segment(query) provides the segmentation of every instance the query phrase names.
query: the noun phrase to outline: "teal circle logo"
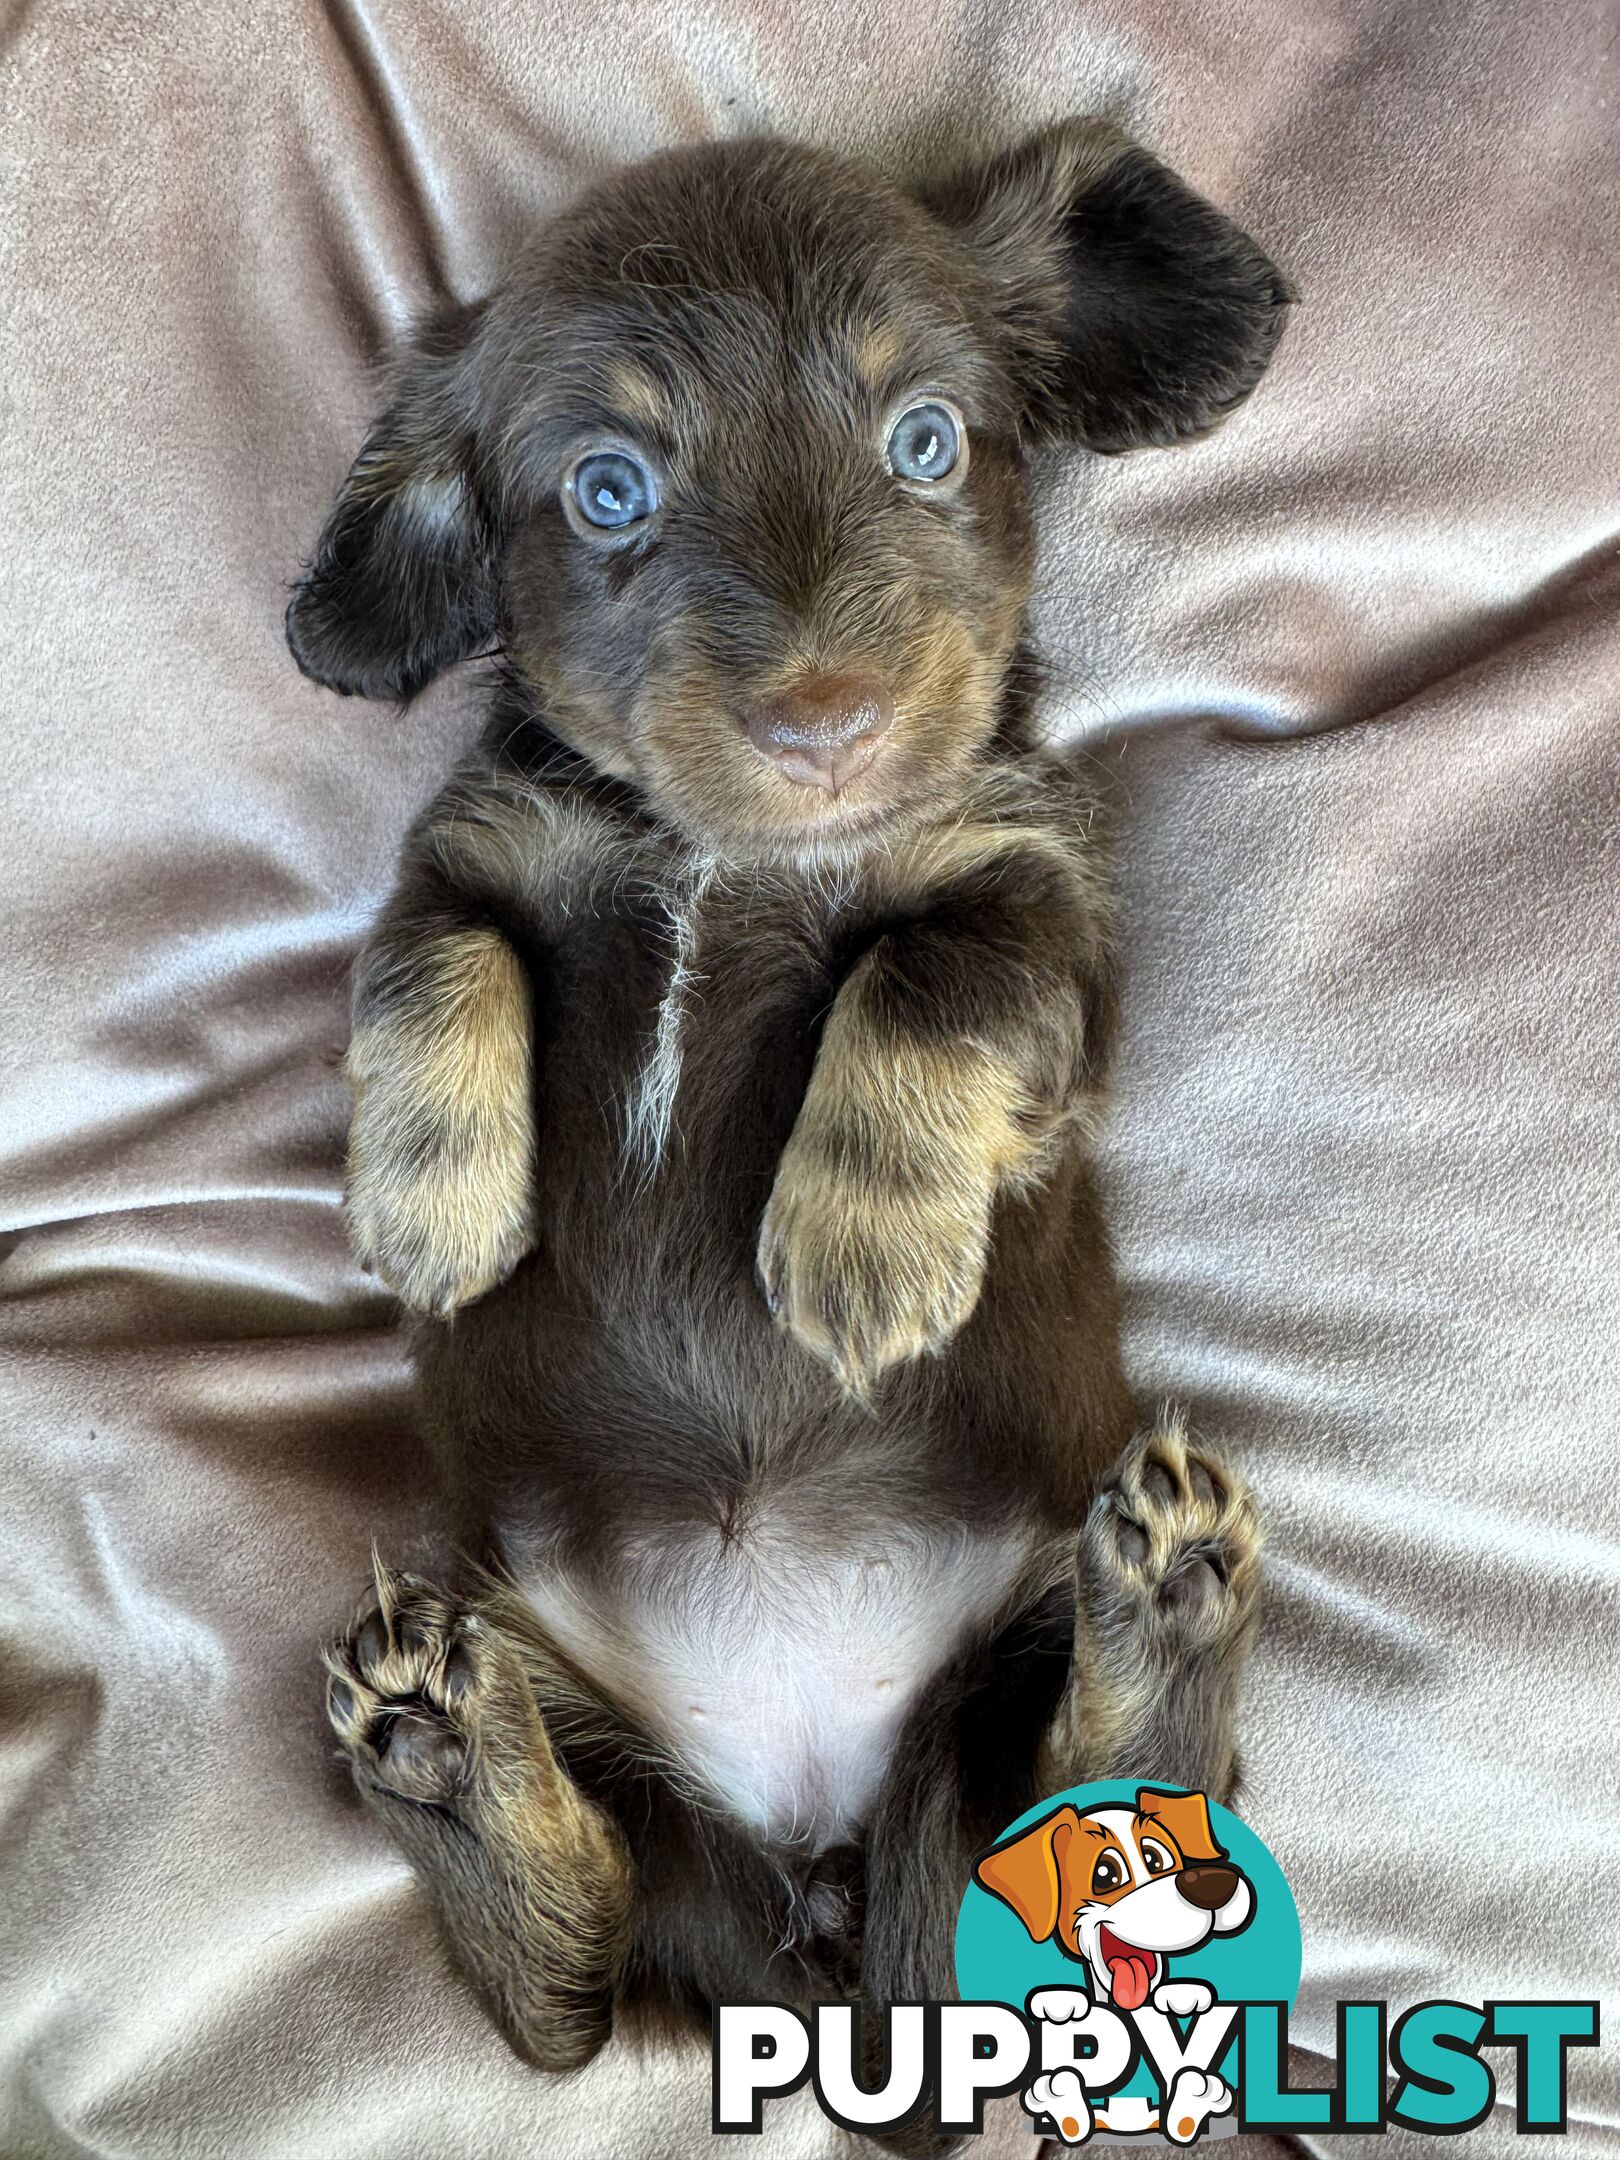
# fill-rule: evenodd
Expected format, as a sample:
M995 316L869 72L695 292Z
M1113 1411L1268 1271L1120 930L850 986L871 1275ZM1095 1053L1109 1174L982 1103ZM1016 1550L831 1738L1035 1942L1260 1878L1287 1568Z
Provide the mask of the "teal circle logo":
M1112 2011L1123 2021L1160 2012L1178 2021L1211 2004L1295 2003L1301 1978L1302 1938L1296 1906L1281 1870L1261 1840L1233 1813L1199 1793L1168 1785L1109 1780L1060 1791L1016 1819L976 1861L955 1934L957 1981L963 2001L996 2001L1040 2019L1082 2019L1088 2004ZM1193 2135L1231 2133L1233 2040L1174 2105L1180 2120L1159 2122L1160 2089L1149 2063L1139 2059L1082 2128L1067 2096L1080 2092L1072 2069L1043 2082L1052 2134L1075 2143L1094 2128L1131 2136L1166 2131L1176 2144L1188 2116L1204 2111Z

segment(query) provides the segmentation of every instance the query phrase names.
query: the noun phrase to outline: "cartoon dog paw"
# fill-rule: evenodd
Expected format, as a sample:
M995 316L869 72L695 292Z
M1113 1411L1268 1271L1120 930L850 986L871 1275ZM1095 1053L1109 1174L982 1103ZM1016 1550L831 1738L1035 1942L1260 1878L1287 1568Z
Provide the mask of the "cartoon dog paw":
M1166 1980L1154 1989L1151 1998L1152 2007L1169 2016L1183 2018L1196 2016L1212 2007L1215 2001L1214 1990L1205 1982L1194 1980Z
M1082 2145L1091 2135L1093 2118L1083 2082L1074 2069L1060 2069L1036 2078L1022 2095L1022 2104L1026 2112L1034 2116L1046 2116L1051 2119L1062 2142L1071 2147Z
M1210 2118L1228 2113L1233 2104L1233 2092L1223 2079L1211 2072L1200 2071L1189 2066L1182 2069L1174 2079L1163 2108L1163 2129L1175 2145L1187 2145L1199 2136Z
M1125 1451L1092 1508L1085 1534L1093 1584L1109 1604L1133 1608L1157 1630L1191 1648L1245 1635L1258 1614L1260 1534L1257 1512L1247 1487L1215 1452L1190 1440L1178 1423L1164 1423L1136 1439Z
M1086 1991L1072 1988L1050 1987L1033 1991L1027 1999L1026 2007L1029 2015L1042 2022L1061 2024L1085 2018L1092 2008L1092 1999Z

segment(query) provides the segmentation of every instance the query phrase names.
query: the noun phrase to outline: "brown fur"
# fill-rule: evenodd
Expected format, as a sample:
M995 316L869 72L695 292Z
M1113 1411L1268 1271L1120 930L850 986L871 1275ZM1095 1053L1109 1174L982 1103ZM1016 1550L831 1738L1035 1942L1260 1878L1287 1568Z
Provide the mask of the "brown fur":
M449 661L497 645L498 687L483 749L420 819L357 982L351 1208L360 1244L418 1312L422 1401L444 1457L458 1535L482 1560L450 1597L378 1572L379 1601L333 1653L333 1719L365 1796L424 1872L461 1960L532 2060L574 2062L602 2040L614 2006L705 2018L716 1999L856 1994L872 2005L951 1992L951 1922L974 1855L1044 1788L1122 1770L1223 1790L1232 1776L1232 1699L1254 1625L1254 1515L1232 1475L1169 1429L1132 1444L1106 1240L1088 1159L1113 1006L1103 881L1085 792L1032 745L1022 628L1034 560L1026 445L1039 438L1113 450L1207 429L1253 387L1280 329L1286 289L1254 244L1106 124L1072 121L918 199L855 163L772 141L673 152L607 181L543 231L497 295L421 339L345 488L288 616L299 663L339 689L406 695ZM776 1818L727 1688L757 1688L764 1716L844 1745L785 1677L797 1644L841 1628L837 1596L870 1623L871 1688L916 1636L894 1725L841 1761L874 1784L853 1814L803 1765L806 1817ZM894 716L869 764L837 792L784 778L749 718L810 681L877 683ZM661 504L641 525L603 536L564 500L574 459L595 447L634 452L659 479ZM884 447L897 412L930 395L965 416L962 456L936 483L891 470ZM702 1752L711 1707L738 1759ZM735 1669L704 1662L740 1629Z
M368 1796L430 1883L440 1903L450 1941L515 2046L539 2067L564 2070L590 2058L606 2035L631 1933L631 1875L622 1838L608 1814L584 1797L556 1764L519 1651L511 1638L426 1586L376 1565L375 1588L346 1640L327 1652L329 1714Z

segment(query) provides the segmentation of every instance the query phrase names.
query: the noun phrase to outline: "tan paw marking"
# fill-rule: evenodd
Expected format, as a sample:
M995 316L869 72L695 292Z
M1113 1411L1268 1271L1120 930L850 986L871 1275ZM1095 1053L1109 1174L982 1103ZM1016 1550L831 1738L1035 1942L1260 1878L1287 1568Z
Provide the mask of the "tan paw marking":
M1179 1425L1165 1424L1139 1437L1126 1451L1093 1506L1085 1534L1094 1587L1135 1608L1153 1624L1183 1640L1210 1640L1242 1626L1253 1616L1258 1598L1261 1535L1257 1513L1248 1488L1215 1452L1189 1440Z
M499 1779L505 1762L521 1777L542 1766L545 1749L531 1693L510 1647L473 1612L414 1576L392 1572L378 1564L373 1585L346 1636L325 1650L328 1718L361 1783L406 1800L445 1807L475 1798L474 1786Z
M967 1047L884 1041L858 1022L838 1028L830 1021L805 1103L782 1157L759 1237L758 1272L767 1301L778 1320L804 1348L832 1369L848 1392L862 1397L888 1367L946 1346L977 1307L987 1262L993 1206L1000 1182L1029 1152L1015 1084L1004 1066Z
M987 1253L992 1193L957 1187L905 1194L876 1194L856 1180L829 1173L824 1165L796 1162L791 1146L783 1159L762 1226L758 1255L760 1280L772 1312L803 1347L831 1368L848 1391L863 1395L889 1366L943 1348L966 1321L979 1299Z
M356 1098L349 1140L348 1215L355 1251L409 1307L445 1317L505 1279L532 1244L534 1155L529 990L516 956L495 932L469 931L446 937L412 958L419 975L409 1005L356 1029L347 1067Z

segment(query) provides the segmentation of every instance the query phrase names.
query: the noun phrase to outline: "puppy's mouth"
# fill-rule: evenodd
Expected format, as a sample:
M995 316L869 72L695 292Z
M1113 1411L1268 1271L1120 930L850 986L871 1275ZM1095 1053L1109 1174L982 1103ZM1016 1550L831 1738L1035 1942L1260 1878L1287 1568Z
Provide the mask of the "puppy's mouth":
M1098 1952L1107 1972L1111 1999L1116 2007L1128 2011L1140 2008L1147 2000L1157 1977L1161 1961L1157 1952L1123 1942L1105 1923L1098 1930Z

